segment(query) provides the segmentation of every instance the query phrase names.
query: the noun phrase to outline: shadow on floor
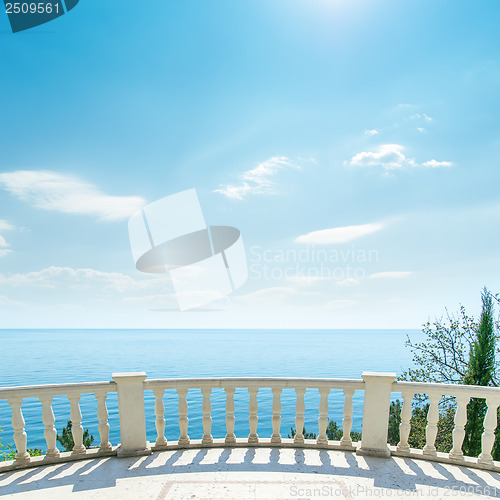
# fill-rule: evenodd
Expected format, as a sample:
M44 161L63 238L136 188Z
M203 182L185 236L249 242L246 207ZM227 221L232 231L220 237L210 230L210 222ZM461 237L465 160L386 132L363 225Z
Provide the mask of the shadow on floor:
M423 487L468 492L472 491L477 495L500 497L500 474L453 465L436 463L415 459L397 457L389 459L357 456L353 452L283 448L214 448L156 452L149 456L119 459L110 457L51 465L0 474L0 496L37 490L49 494L52 487L71 486L74 492L114 489L120 480L136 480L139 485L149 478L161 479L164 484L157 498L165 498L171 485L179 481L203 483L203 474L209 473L212 482L219 480L225 483L272 483L292 481L300 483L313 483L321 486L339 482L352 488L361 483L391 490L404 490L410 492Z

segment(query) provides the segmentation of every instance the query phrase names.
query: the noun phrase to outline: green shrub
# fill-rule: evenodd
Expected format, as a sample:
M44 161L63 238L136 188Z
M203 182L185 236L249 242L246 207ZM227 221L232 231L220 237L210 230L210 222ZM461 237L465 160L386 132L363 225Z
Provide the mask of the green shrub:
M57 436L57 441L64 447L65 451L72 451L74 446L74 442L71 430L72 428L72 423L69 419L66 426L62 430L62 434ZM86 448L90 448L94 441L94 437L90 434L88 429L85 429L83 435L83 444Z

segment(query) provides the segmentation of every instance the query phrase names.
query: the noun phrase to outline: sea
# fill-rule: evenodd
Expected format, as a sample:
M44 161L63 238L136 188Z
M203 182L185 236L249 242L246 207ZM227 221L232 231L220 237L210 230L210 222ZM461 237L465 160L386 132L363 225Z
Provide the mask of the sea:
M114 372L146 372L148 379L198 377L255 377L360 378L364 371L394 372L398 375L412 366L412 351L404 344L408 336L415 342L424 340L420 330L123 330L73 330L0 330L0 387L77 382L110 381ZM35 398L25 398L22 407L28 439L28 448L46 449L41 403ZM270 389L262 388L258 394L258 435L269 438L272 433L272 394ZM189 437L200 440L203 434L201 405L202 397L200 389L190 389L188 395ZM248 390L238 387L235 394L235 433L237 438L248 437ZM95 438L94 445L99 445L97 403L93 395L81 395L82 426ZM211 396L212 410L212 435L216 438L225 437L225 394L223 389L214 389ZM176 391L166 390L164 397L167 440L177 440L179 435ZM296 396L293 388L282 391L281 433L286 439L294 425ZM307 432L318 432L319 394L317 389L308 389L305 396L305 427ZM120 442L117 396L111 392L107 399L110 429L110 441L114 446ZM13 442L13 430L11 426L11 410L6 400L0 400L0 437L4 445ZM70 406L66 396L57 396L52 403L58 434L69 420ZM153 391L145 391L146 435L151 443L156 439ZM329 396L329 418L341 425L343 398L342 390L332 390ZM363 391L354 393L353 430L360 431L362 423Z

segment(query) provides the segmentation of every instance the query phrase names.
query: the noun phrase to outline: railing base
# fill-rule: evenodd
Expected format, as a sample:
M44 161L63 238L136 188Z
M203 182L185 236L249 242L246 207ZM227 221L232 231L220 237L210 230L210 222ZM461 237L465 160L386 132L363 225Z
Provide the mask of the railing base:
M438 452L434 455L425 455L421 449L416 449L410 448L409 452L399 452L395 446L389 446L390 448L392 457L398 457L424 460L432 462L446 463L456 465L472 468L498 472L500 472L500 462L493 461L493 464L487 465L479 462L477 458L465 456L462 458L451 458L448 453Z
M120 451L119 446L104 451L97 448L90 448L86 450L86 454L78 455L73 455L72 452L61 452L58 458L48 458L44 455L29 458L31 460L24 463L17 463L13 460L0 462L0 473L52 464L94 459L109 456L116 456L120 458L124 458L134 456L146 456L158 451L209 448L287 448L328 450L351 451L355 451L357 447L341 445L339 441L328 441L328 444L317 445L316 440L305 439L303 444L297 445L293 439L283 438L281 443L271 443L270 438L260 438L258 443L248 443L247 439L238 439L233 443L226 443L224 438L217 438L209 445L203 445L201 439L197 440L193 440L187 444L180 444L176 441L168 441L167 445L155 446L139 450L125 451ZM356 445L359 443L352 443Z
M356 455L381 456L371 453L366 453L367 450L357 449L353 446L349 447L342 446L339 441L329 441L327 445L318 446L315 440L305 440L304 445L298 445L291 439L283 439L281 444L270 443L270 439L264 438L253 444L249 444L246 439L241 439L232 444L225 443L224 438L217 439L210 445L205 446L201 444L201 440L194 440L188 445L180 445L175 441L169 441L167 445L156 450L154 446L150 449L136 450L138 452L135 456L149 455L153 452L159 451L189 449L228 448L287 448L350 451L356 451ZM108 456L116 456L118 448L114 446L111 450L104 452L96 448L87 449L87 454L78 457L69 452L62 452L58 458L48 459L43 456L31 457L29 462L16 464L15 460L0 462L0 473L52 464L102 458ZM437 456L424 455L422 450L412 449L408 452L399 452L395 446L389 446L390 456L394 457L426 460L432 462L446 463L476 469L500 472L500 462L493 462L493 465L481 464L476 458L468 457L461 459L451 459L447 453L437 452ZM352 443L356 446L360 443ZM121 457L127 456L122 453Z
M227 443L224 438L215 438L212 443L208 445L204 445L201 439L192 439L189 444L180 444L176 441L168 441L167 445L160 448L155 446L151 447L153 452L158 451L171 450L188 449L193 448L197 449L202 448L218 448L222 447L227 448L270 448L295 448L299 449L304 448L310 449L327 450L356 451L357 442L352 446L341 445L340 441L328 441L328 444L324 444L318 445L316 440L308 439L304 440L304 443L300 444L295 443L293 439L283 437L281 443L273 443L270 438L259 438L259 442L249 442L244 438L236 439L235 443Z
M30 460L23 463L16 463L14 460L10 461L4 461L0 462L0 473L4 472L53 464L83 460L86 460L111 456L115 456L117 453L115 447L106 451L102 451L97 448L91 448L87 449L86 454L78 455L73 455L72 452L61 452L57 458L48 458L44 455L40 456L30 457Z
M152 454L152 449L148 441L146 448L132 449L123 449L119 443L118 448L117 446L116 452L117 458L124 458L138 456L146 456ZM162 445L161 449L166 449L165 445Z
M373 456L385 458L390 458L391 456L391 452L389 448L388 448L384 450L376 449L365 448L359 447L361 448L356 449L356 455L367 456Z

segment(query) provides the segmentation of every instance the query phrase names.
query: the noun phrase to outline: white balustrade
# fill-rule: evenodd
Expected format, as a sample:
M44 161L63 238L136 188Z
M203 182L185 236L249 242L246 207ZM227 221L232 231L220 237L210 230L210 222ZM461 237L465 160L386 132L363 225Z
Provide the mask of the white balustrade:
M305 409L304 396L306 391L306 387L296 387L295 391L296 393L296 405L295 409L296 413L295 424L296 433L294 439L294 444L303 444L305 440L303 433L305 419L304 416Z
M56 446L57 432L54 426L55 419L52 407L53 396L40 396L39 399L42 405L42 421L45 427L44 434L47 446L46 457L47 459L59 457L59 451Z
M146 373L112 374L116 382L105 382L0 388L0 398L8 401L12 411L13 437L17 452L15 461L0 463L0 471L29 466L44 461L56 462L112 454L120 456L145 455L152 452L146 440L146 426L144 406L144 392L153 391L156 434L155 450L189 446L230 446L239 445L264 446L268 445L352 449L355 444L357 454L370 454L382 456L399 455L414 457L425 456L428 460L443 461L458 461L466 465L500 471L500 465L493 461L492 453L497 422L497 411L500 404L500 389L491 387L467 386L412 382L394 382L395 374L363 373L363 380L333 379L254 378L173 379L146 380ZM467 404L471 398L486 398L487 408L481 441L482 449L478 460L463 456L462 447L467 419ZM42 405L42 419L47 447L45 458L30 459L27 450L27 436L22 408L24 400L37 397ZM74 445L72 452L60 454L56 444L57 433L52 405L54 396L64 396L70 401L70 415ZM440 400L443 395L455 398L456 404L453 434L453 447L448 455L438 454L436 448ZM415 450L409 447L413 399L416 394L427 394L429 401L426 431L426 443L423 450ZM97 401L98 428L101 441L99 447L86 450L83 441L82 410L80 406L81 394L94 394ZM342 390L344 397L341 442L329 441L326 434L328 423L328 396L332 390ZM319 431L316 443L304 439L305 397L307 389L320 390L318 427ZM203 429L202 440L191 442L188 433L188 399L189 389L201 390L203 399L201 420ZM272 392L272 435L261 440L257 434L258 418L258 405L257 396L260 388L270 388ZM247 439L237 439L235 432L235 390L244 387L249 393L248 416L250 431ZM396 448L387 446L387 431L391 393L401 393L403 401L399 442ZM294 442L281 437L282 392L290 389L296 390ZM211 394L214 389L223 389L225 393L225 439L212 438L212 409ZM121 443L119 448L113 448L109 441L110 427L106 401L109 392L117 392L118 397ZM364 390L363 426L360 446L353 442L350 435L353 424L353 398L356 390ZM164 394L166 389L178 391L178 414L165 416ZM168 442L165 435L166 420L178 418L180 435L178 441Z
M272 411L272 424L273 432L271 438L271 443L277 444L281 443L282 439L280 434L281 420L281 396L282 388L274 386L272 389L273 396Z
M410 423L412 415L412 403L414 396L414 391L407 391L403 390L402 392L403 404L401 412L401 422L399 426L400 435L400 439L397 447L397 451L403 453L410 453L410 447L408 442L409 436L411 429Z
M97 400L97 416L99 423L99 433L102 441L99 449L93 449L91 455L99 454L104 455L115 453L109 441L109 433L108 414L105 401L109 391L116 391L116 385L111 382L98 382L95 383L66 384L0 388L0 399L6 399L12 410L12 426L14 430L13 438L16 448L16 461L11 465L7 462L0 462L0 470L4 470L4 465L7 464L7 469L28 466L41 460L54 462L80 459L88 457L89 451L84 447L83 436L82 415L80 405L80 400L83 393L94 393ZM34 404L25 402L25 398L37 398L42 406L42 412L41 419L44 426L43 431L46 443L45 457L31 459L27 449L28 438L22 408L23 404ZM65 395L70 403L70 411L71 431L74 444L71 453L60 453L57 447L57 433L53 408L54 397Z
M188 389L184 387L178 387L177 391L179 399L178 405L179 421L180 436L178 442L181 445L186 445L190 443L190 439L188 435L188 412L187 397Z
M81 425L82 417L80 408L79 404L80 398L80 394L72 394L68 396L71 406L70 413L70 417L72 425L71 429L74 445L72 452L73 455L79 455L86 454L86 449L83 443L83 426Z
M16 456L16 464L24 464L30 462L30 457L27 451L27 435L25 431L25 421L21 409L23 398L10 398L8 402L12 410L12 426L14 430L14 442L15 442L17 451Z
M487 410L484 421L484 430L481 441L482 443L482 452L478 458L478 463L486 465L493 465L493 458L491 453L495 439L495 429L497 426L497 409L500 403L498 399L486 397Z
M166 422L164 417L165 411L164 405L163 401L164 389L160 388L154 388L153 392L155 399L155 425L157 433L157 438L155 444L155 449L165 448L167 445L167 440L165 437L165 430Z
M449 455L450 458L457 460L464 460L464 454L463 456L462 446L465 436L465 426L467 419L467 407L470 397L465 394L461 394L456 397L456 402L457 406L454 419L454 429L452 433L453 447Z
M328 445L328 439L326 433L327 428L328 424L328 396L330 392L330 388L326 387L320 387L319 390L320 395L319 414L318 424L319 432L317 440L317 445Z
M352 399L355 391L353 388L348 388L343 390L344 396L343 421L343 435L340 442L341 446L352 446L351 431L352 425L353 403Z
M250 433L248 437L248 444L255 444L259 442L259 438L257 433L258 417L257 415L258 411L257 395L259 388L257 387L249 387L248 389L250 397L249 402L249 423Z
M234 417L235 409L234 397L235 391L235 387L229 386L225 387L226 399L226 408L225 406L226 414L226 429L225 444L236 444L236 438L234 433L235 423L235 415Z
M104 453L108 452L112 450L112 446L109 441L109 431L110 429L108 421L108 412L106 404L107 392L101 391L96 391L95 396L98 402L97 410L98 426L99 433L100 437L100 443L99 450Z
M441 399L442 395L440 394L433 393L429 395L430 404L427 416L427 424L425 432L426 438L426 443L423 449L424 455L436 456L437 452L436 451L435 442L438 430L439 410L439 403Z
M205 386L201 388L202 396L203 394L202 410L203 416L202 420L204 435L203 433L202 444L205 445L209 445L213 443L213 438L211 434L211 427L212 423L211 414L211 404L210 397L212 388Z

